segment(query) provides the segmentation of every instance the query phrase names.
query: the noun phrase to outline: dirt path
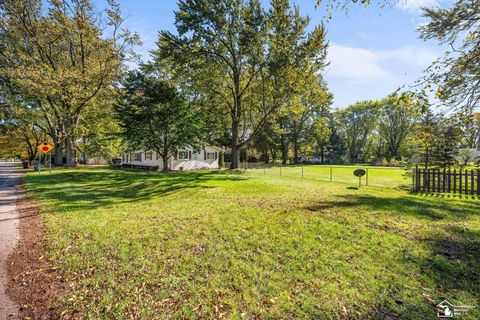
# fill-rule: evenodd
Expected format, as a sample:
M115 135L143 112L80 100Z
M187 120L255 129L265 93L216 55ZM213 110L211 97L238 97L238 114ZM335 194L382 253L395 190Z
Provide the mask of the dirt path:
M17 319L18 308L14 302L7 296L6 291L8 283L7 269L6 262L9 255L15 247L19 239L19 232L17 228L19 221L19 215L15 205L20 192L14 187L19 184L19 174L16 170L15 165L10 163L0 163L0 320L9 319Z

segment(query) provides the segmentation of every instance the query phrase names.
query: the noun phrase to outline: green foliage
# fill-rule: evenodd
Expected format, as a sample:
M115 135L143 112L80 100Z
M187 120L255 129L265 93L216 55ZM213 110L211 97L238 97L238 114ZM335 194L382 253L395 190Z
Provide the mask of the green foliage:
M459 148L459 141L461 137L461 132L460 127L456 119L453 118L441 117L435 127L433 141L433 153L435 156L434 158L438 164L442 165L445 168L454 164L455 162L455 158L458 152Z
M218 155L218 164L219 168L224 168L225 164L224 157L224 152L222 151L220 151Z
M361 101L346 108L336 111L336 123L339 127L339 133L344 142L349 162L352 163L358 162L362 160L362 156L365 152L365 148L369 139L376 127L378 119L378 103L374 101Z
M454 3L452 7L447 9L439 8L423 8L423 15L430 21L419 28L421 36L424 40L436 39L443 44L447 44L451 49L446 52L443 58L433 63L429 70L428 80L438 86L437 97L446 102L448 106L463 107L470 109L475 108L480 101L480 67L480 48L478 44L480 40L480 0L459 0Z
M233 1L215 0L206 2L202 1L180 1L176 17L176 25L178 36L166 31L161 32L158 42L159 49L155 52L156 60L171 60L176 73L181 73L187 87L191 87L198 97L209 99L208 109L215 109L216 116L223 115L223 120L228 122L230 143L232 151L232 168L239 167L239 150L249 145L262 131L277 113L290 114L290 110L297 117L302 117L302 110L293 110L298 107L307 110L314 96L319 100L327 100L322 90L312 89L322 83L317 72L323 68L326 51L323 26L315 27L311 33L306 32L309 19L300 16L298 8L291 8L288 0L275 0L267 13L258 0L249 1L239 0Z
M0 126L0 158L14 158L22 155L26 158L25 154L26 150L24 147L24 140L22 134L20 130L16 125L12 124L8 124L2 123Z
M326 145L329 143L333 132L328 119L324 117L317 117L314 121L310 128L310 136L313 141L313 144L316 151L316 154L320 155L321 161L323 163L325 159L324 153Z
M262 9L259 0L249 1L237 0L233 1L217 0L207 2L195 1L180 1L175 24L178 36L166 31L160 32L160 36L158 41L159 49L156 54L159 59L165 58L171 59L181 66L179 72L184 72L188 77L189 84L194 86L197 92L215 98L215 103L209 107L218 107L218 113L224 114L229 117L231 132L231 143L234 156L232 163L236 169L239 165L238 150L244 146L250 139L239 140L244 135L255 135L274 108L269 105L265 110L258 102L247 101L265 63L266 23L265 13ZM239 131L243 129L243 134Z
M136 150L140 149L156 151L163 159L163 170L169 170L169 164L168 159L173 156L179 148L190 146L200 147L201 127L194 109L190 106L183 95L174 87L156 77L139 72L131 72L123 83L124 89L115 107L116 117L119 121L123 136L131 149Z
M48 140L44 130L39 124L35 108L30 108L20 107L16 105L5 104L0 107L0 157L19 157L30 162L36 158L38 153L37 146Z
M14 99L22 100L25 104L37 108L46 123L45 129L55 144L56 162L61 164L62 150L66 151L67 165L71 166L75 164L75 146L85 111L97 103L97 98L109 91L121 72L122 65L132 45L138 43L138 37L120 26L123 21L117 4L112 0L108 2L109 6L104 15L96 12L90 0L74 1L42 1L38 0L28 1L7 0L0 2L0 31L2 38L0 46L0 77L12 93Z
M387 161L389 162L395 159L400 159L400 151L416 122L419 111L419 107L414 99L414 95L410 93L400 93L395 92L379 102L378 119L378 131L385 143L384 148L384 153Z

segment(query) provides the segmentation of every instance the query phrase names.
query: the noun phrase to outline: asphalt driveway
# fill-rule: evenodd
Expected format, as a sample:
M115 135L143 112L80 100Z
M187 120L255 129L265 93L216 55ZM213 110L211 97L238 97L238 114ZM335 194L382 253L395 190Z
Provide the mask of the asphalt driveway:
M20 183L20 175L16 169L15 164L9 163L4 163L0 162L0 320L9 319L15 319L17 316L18 309L14 302L7 296L5 292L8 282L6 267L6 261L8 256L15 247L19 238L19 232L17 228L18 220L19 216L16 207L16 203L19 192L14 187Z

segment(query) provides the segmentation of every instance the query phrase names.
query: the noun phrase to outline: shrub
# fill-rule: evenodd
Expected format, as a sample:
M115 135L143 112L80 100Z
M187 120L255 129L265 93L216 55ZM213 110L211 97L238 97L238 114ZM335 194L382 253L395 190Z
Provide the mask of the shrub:
M225 163L224 154L223 150L222 152L221 150L218 155L218 162L219 168L223 168Z

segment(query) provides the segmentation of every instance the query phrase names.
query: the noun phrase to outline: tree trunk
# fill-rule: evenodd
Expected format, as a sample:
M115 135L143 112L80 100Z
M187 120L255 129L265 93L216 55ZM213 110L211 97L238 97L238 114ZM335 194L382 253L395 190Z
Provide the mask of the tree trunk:
M321 162L323 165L324 161L324 155L325 157L324 150L324 146L322 143L320 146L320 150Z
M238 142L239 130L241 115L242 115L241 90L240 82L241 82L239 69L236 63L233 69L234 95L234 108L231 112L232 126L232 161L229 169L236 169L240 168L240 150Z
M299 154L298 132L300 130L297 130L297 125L295 121L293 124L293 146L294 158L293 162L294 164L298 164L299 162L298 158Z
M162 171L167 172L165 171L169 171L170 167L169 169L168 159L169 158L167 158L163 156L162 155L163 169Z
M230 169L236 169L240 168L240 150L238 147L238 128L239 124L238 121L234 120L233 122L232 120L232 160L230 165Z
M65 166L68 167L75 167L76 165L75 153L76 153L75 147L74 138L73 136L67 136L66 141L66 161Z
M277 159L277 152L279 151L272 149L270 150L271 156L271 160L272 164L276 164L275 163Z
M294 141L294 164L298 164L299 162L298 158L299 154L299 149L298 140L295 136Z
M54 145L54 160L53 158L54 165L58 166L62 166L63 164L63 146L61 143L57 142L55 142Z
M232 161L230 165L230 169L236 169L240 168L240 151L236 145L232 143Z
M282 164L286 165L287 164L288 156L288 143L286 140L285 136L283 136L282 139L281 144Z

